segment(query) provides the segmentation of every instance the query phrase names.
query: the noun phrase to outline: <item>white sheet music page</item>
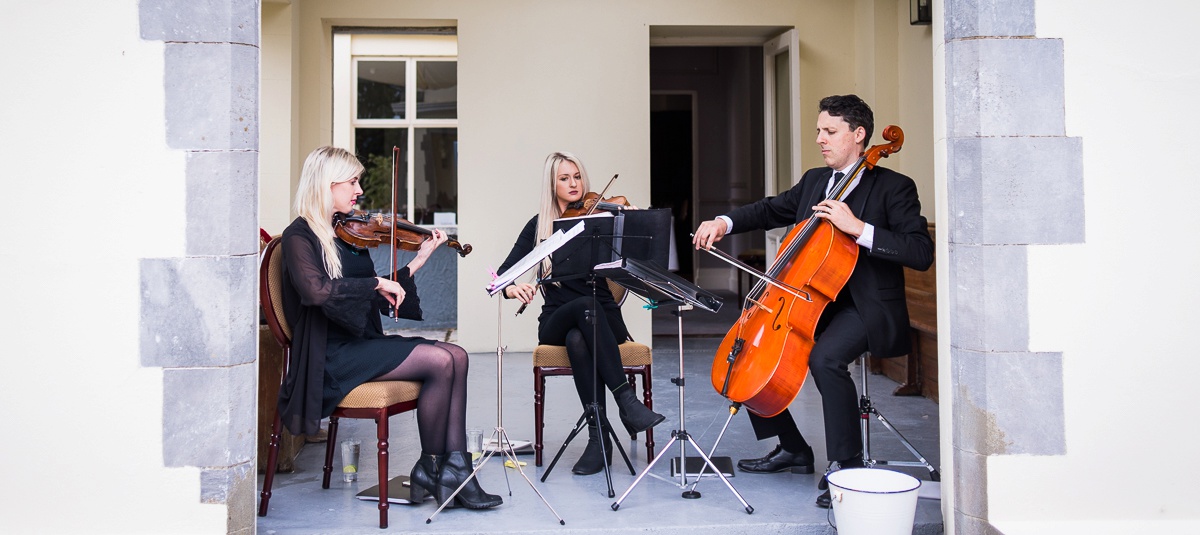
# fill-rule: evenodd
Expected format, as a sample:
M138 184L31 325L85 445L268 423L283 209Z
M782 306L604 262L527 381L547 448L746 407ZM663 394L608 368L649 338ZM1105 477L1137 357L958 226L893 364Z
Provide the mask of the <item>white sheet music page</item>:
M581 221L567 231L558 230L537 246L528 254L503 273L499 274L486 288L489 295L493 295L511 283L563 245L572 238L583 232L585 224Z

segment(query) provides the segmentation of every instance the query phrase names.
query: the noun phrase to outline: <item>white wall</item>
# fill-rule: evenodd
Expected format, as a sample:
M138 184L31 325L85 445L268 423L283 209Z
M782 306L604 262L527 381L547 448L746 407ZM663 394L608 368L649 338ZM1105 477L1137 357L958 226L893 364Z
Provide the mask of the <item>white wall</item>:
M297 150L299 135L297 127L299 86L295 78L297 58L294 54L298 37L293 31L298 8L287 2L267 1L262 3L261 30L260 126L259 183L259 222L261 227L273 235L280 234L292 220L291 205L300 169L292 156Z
M0 299L5 309L3 324L4 387L0 389L0 406L7 407L4 440L0 441L0 473L7 488L0 504L0 533L176 533L225 531L227 507L201 504L198 469L163 469L162 370L139 364L139 258L183 256L184 155L164 146L163 44L140 39L137 0L54 2L8 2L0 27L0 68L7 80L0 87L0 165L3 173L3 209L12 218L0 248Z

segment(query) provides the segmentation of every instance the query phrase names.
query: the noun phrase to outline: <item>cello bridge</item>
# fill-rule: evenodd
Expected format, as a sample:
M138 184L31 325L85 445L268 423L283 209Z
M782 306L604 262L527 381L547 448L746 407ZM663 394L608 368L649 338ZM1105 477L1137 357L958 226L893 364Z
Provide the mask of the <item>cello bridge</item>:
M775 312L771 309L760 302L751 298L747 297L747 301L748 300L764 310L769 314L774 314Z

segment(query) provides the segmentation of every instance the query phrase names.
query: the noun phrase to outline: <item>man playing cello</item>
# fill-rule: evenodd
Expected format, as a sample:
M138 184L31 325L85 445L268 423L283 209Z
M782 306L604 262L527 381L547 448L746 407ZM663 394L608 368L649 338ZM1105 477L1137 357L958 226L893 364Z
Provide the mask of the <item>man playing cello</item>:
M826 307L817 323L815 341L807 365L822 399L827 457L843 468L863 466L857 392L847 366L867 350L881 359L910 353L903 267L924 271L932 264L934 246L921 210L916 187L911 178L880 166L866 170L851 183L842 201L827 199L829 189L853 167L866 148L873 132L873 111L856 95L830 96L820 100L816 139L826 166L806 171L796 185L780 195L763 199L702 223L694 234L694 247L708 249L726 234L783 227L814 217L826 220L857 243L860 250L852 273L835 300ZM764 457L738 461L739 470L755 473L771 473L790 469L797 473L813 473L814 455L787 409L772 418L749 413L758 440L779 436L779 445ZM830 507L828 490L817 498L817 506Z

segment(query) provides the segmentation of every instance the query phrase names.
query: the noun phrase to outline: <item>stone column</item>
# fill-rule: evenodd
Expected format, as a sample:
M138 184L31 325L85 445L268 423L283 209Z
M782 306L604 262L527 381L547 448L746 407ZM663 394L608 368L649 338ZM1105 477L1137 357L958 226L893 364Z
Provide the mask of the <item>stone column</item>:
M1030 247L1084 242L1082 139L1065 136L1064 64L1062 40L1036 38L1034 0L944 0L945 85L947 176L947 222L952 377L955 532L961 534L998 533L989 521L987 461L990 455L1059 455L1065 452L1062 370L1061 352L1030 352L1027 253Z
M163 460L166 467L199 467L202 502L228 507L227 533L254 533L256 484L255 447L257 376L257 207L259 4L256 0L141 0L138 4L142 39L164 41L165 146L186 154L185 246L182 258L143 258L140 263L141 304L140 349L143 366L163 367Z

